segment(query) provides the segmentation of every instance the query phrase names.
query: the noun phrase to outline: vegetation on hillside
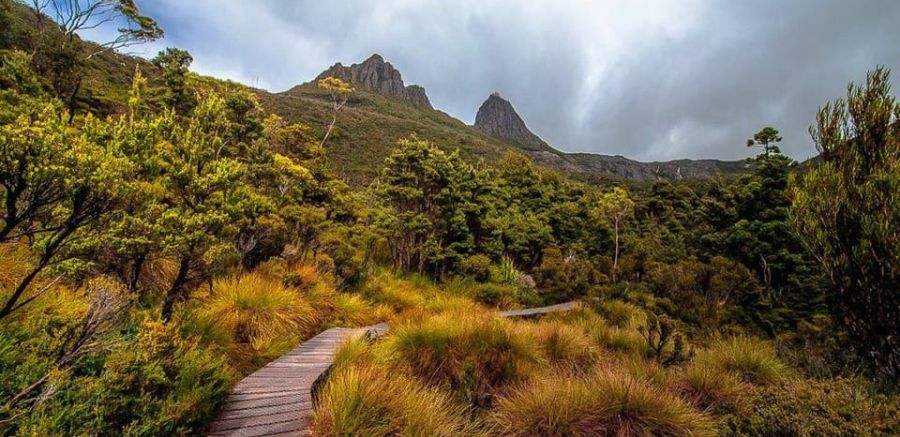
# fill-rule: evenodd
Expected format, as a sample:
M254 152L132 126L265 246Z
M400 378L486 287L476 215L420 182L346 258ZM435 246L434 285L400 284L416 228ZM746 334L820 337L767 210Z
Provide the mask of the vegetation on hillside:
M0 431L4 435L200 435L234 382L325 328L391 322L391 331L381 339L354 338L340 350L316 406L313 429L317 436L344 435L895 435L900 432L897 332L899 106L890 92L889 72L876 68L864 86L851 86L848 98L822 108L814 132L823 160L799 175L792 160L777 151L778 131L768 126L753 137L764 149L750 172L737 179L641 184L586 184L534 165L527 157L484 138L455 137L451 119L327 82L331 90L304 89L297 101L336 120L328 141L370 134L355 118L362 111L388 121L399 111L416 111L426 129L375 139L378 171L369 185L353 188L336 175L323 147L326 132L272 115L247 88L190 73L191 54L170 47L152 61L129 64L129 90L119 111L108 111L101 102L79 96L77 109L55 84L60 75L83 74L101 62L48 74L38 59L57 59L44 39L59 35L24 31L23 5L0 2L0 80ZM575 310L535 320L501 320L494 310L556 303L579 299ZM488 144L497 153L481 163L465 158Z

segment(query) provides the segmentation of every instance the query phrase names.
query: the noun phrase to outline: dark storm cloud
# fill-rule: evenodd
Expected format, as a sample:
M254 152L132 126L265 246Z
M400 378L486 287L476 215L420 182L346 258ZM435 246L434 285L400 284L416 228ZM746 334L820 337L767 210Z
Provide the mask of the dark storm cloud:
M642 160L711 157L733 159L749 155L743 141L764 124L781 128L787 152L800 159L815 153L806 131L818 106L844 93L847 82L863 80L866 71L880 63L900 72L900 1L890 0L772 0L745 2L718 0L670 1L501 1L469 0L299 1L145 0L138 4L165 27L167 39L144 51L147 55L167 44L191 50L198 71L278 91L309 80L334 62L353 63L379 52L402 72L407 83L423 84L435 106L471 124L480 103L494 90L509 98L534 132L561 150L625 155Z

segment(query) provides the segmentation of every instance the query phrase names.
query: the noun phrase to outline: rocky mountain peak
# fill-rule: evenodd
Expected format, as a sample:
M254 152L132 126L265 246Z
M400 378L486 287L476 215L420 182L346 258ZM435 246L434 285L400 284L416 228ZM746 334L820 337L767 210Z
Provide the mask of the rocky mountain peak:
M474 126L488 134L497 138L508 141L526 150L546 150L551 149L549 145L529 130L525 123L515 110L510 102L502 97L498 92L493 92L478 110Z
M374 54L361 63L348 66L337 63L317 77L316 81L331 76L336 77L359 89L375 93L404 102L423 107L432 108L424 88L416 85L406 86L402 79L401 73L388 62L384 61L383 57L378 54Z

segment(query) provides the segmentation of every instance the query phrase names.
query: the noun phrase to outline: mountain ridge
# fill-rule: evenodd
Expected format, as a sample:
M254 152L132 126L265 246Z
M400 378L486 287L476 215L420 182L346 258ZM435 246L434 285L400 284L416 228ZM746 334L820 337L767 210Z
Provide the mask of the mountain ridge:
M336 77L356 87L402 101L417 106L433 109L424 88L418 85L405 85L400 72L390 63L385 61L382 56L376 53L360 63L346 66L339 62L322 72L316 77L315 82L328 77Z

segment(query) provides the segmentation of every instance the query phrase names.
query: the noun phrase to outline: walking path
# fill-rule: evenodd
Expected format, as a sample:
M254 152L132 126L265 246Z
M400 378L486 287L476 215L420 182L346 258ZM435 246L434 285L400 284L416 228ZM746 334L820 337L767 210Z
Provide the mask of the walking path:
M234 386L219 414L210 426L208 436L220 437L293 436L309 436L309 425L313 410L313 392L316 385L330 367L334 356L339 347L350 338L357 335L380 336L388 330L386 323L360 328L332 328L324 331L248 376ZM575 301L546 307L499 312L500 317L524 317L569 310L575 306Z

